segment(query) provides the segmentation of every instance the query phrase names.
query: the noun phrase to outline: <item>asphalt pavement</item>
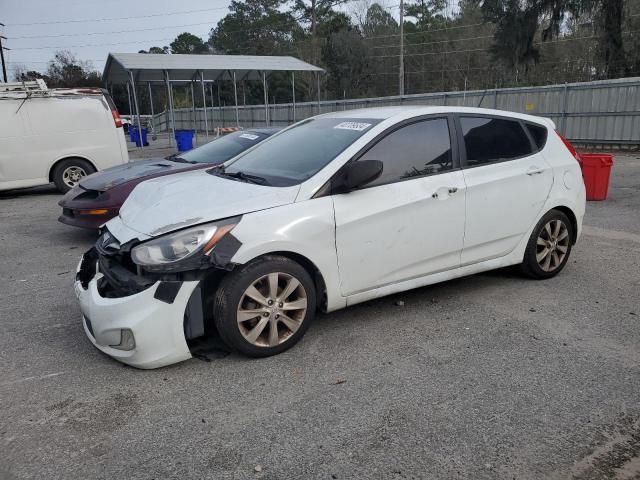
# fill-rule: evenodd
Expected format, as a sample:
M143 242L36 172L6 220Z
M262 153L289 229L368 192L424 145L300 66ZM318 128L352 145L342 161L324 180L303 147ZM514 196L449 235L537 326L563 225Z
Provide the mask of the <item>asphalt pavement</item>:
M584 234L563 273L547 282L523 279L509 269L487 273L387 297L319 317L296 347L275 357L253 361L235 354L211 362L195 359L163 369L145 372L121 365L96 350L85 337L73 289L75 267L82 252L96 240L94 234L57 223L59 195L50 187L0 193L0 479L423 479L640 479L640 154L617 156L609 201L588 203Z

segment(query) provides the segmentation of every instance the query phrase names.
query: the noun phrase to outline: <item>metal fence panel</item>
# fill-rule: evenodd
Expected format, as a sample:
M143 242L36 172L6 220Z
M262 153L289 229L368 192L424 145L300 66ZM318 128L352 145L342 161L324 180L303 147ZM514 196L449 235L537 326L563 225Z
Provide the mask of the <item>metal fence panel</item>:
M296 104L295 117L297 121L322 113L362 108L400 105L447 106L461 106L491 108L548 117L554 120L559 131L572 141L588 144L640 144L640 77L621 79L556 85L460 92L448 92L361 99L301 103ZM183 109L175 111L176 129L194 129L204 131L204 109ZM236 126L236 112L234 106L208 107L207 117L210 128ZM239 125L246 128L266 126L264 105L238 106ZM293 104L268 105L270 125L283 127L293 123ZM170 126L167 111L154 116L154 128L158 131L166 131Z

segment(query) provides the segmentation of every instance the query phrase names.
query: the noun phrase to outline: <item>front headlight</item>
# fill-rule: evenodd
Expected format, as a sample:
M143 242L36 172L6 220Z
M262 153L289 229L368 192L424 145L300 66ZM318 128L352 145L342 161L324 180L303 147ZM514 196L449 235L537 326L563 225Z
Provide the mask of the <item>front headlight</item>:
M190 264L191 259L198 259L201 255L208 254L219 240L235 226L237 223L213 223L196 226L165 235L145 242L131 249L131 257L134 263L144 267L148 270L170 270L179 269L185 261Z

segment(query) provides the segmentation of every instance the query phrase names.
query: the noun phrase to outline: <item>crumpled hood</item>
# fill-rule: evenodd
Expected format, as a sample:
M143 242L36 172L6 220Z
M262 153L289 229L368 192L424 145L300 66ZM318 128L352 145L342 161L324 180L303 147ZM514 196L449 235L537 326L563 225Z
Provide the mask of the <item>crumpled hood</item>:
M126 226L136 231L152 237L190 226L216 220L293 203L299 190L299 186L285 187L274 187L258 185L224 178L210 174L205 171L198 170L177 175L164 176L145 181L136 186L121 208L119 217Z
M191 164L175 162L161 158L156 158L131 162L106 169L93 174L80 181L80 185L85 189L90 190L106 191L111 188L129 181L161 173L165 173L187 169L194 166Z

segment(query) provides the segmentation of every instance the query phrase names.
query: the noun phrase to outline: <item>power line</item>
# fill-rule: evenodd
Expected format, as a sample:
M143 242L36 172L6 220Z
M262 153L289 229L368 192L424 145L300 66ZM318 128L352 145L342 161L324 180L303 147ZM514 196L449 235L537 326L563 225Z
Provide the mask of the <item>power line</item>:
M24 36L10 37L14 40L21 39L57 38L64 37L103 35L111 34L132 33L159 30L163 30L169 28L179 28L196 26L209 25L213 22L199 22L201 23L161 26L152 28L136 29L102 32L78 33L65 34L47 35Z
M464 28L468 28L472 27L485 25L485 23L475 23L477 24L461 25L449 27L444 27L436 29L432 29L421 31L405 33L404 36L418 35L423 34L427 34L436 32L452 30ZM383 38L396 37L400 36L399 32L398 34L388 34L382 35L372 36L366 37L370 39Z
M141 43L141 41L130 41L128 42L117 42L101 44L90 44L72 45L37 47L23 47L15 48L15 50L32 50L55 49L85 48L137 43ZM211 24L213 22L202 22L202 23L187 25L172 25L155 28L130 30L109 32L107 33L133 33L137 32L171 28L179 28L188 26L203 25ZM269 28L289 25L291 21L268 25L250 29L248 28L226 31L225 33L230 34L251 31L257 31ZM154 40L145 39L144 42L162 42L172 40L175 38L165 38L161 39L152 39ZM328 8L339 5L343 5L348 2L353 0L347 0L347 2L339 0L328 5ZM297 22L303 19L303 15L291 18ZM393 8L399 5L393 5L385 8ZM12 37L13 40L21 37ZM41 38L33 36L28 38ZM103 34L108 32L99 32Z
M9 27L18 26L27 26L46 25L61 24L78 23L99 22L136 19L147 18L170 16L176 15L207 12L209 11L224 10L230 8L227 6L220 7L192 10L168 12L165 13L120 17L85 19L81 19L57 21L46 22L18 23L10 24Z
M457 39L450 39L434 41L417 43L409 43L405 45L408 47L419 46L436 44L445 43L449 43L463 41L493 38L493 35L489 35L487 36L482 36L465 38ZM396 44L387 44L383 45L378 45L371 47L375 49L378 48L391 48L397 46ZM369 40L369 38L365 36L364 40Z
M462 53L482 51L487 51L483 47L478 49L474 49L454 50L434 52L425 52L421 53L405 54L406 57L418 56L435 55L458 53ZM564 38L553 40L533 42L533 45L540 46L563 42L583 40L594 39L598 38L597 34L589 36L569 38ZM399 55L373 55L367 57L369 58L389 58L396 57ZM620 32L623 34L629 34L639 32L640 30L634 30L630 31ZM396 45L386 45L390 48ZM483 38L485 37L477 37L477 39Z

